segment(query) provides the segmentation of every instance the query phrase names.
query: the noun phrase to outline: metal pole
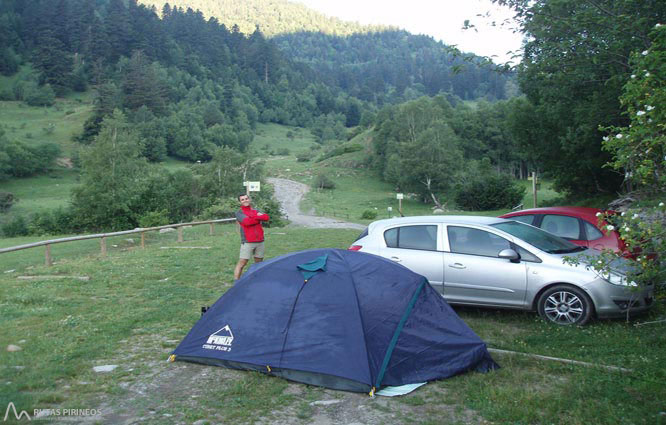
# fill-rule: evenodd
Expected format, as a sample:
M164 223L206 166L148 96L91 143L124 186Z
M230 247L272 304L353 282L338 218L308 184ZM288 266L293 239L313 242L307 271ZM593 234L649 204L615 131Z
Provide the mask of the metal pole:
M534 170L532 173L532 179L533 199L533 207L536 208L537 206L537 194L536 177L536 173Z

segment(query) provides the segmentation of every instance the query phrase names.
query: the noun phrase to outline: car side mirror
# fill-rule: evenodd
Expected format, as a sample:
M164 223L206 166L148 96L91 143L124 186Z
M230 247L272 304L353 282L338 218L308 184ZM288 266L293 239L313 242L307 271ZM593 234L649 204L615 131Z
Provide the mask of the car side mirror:
M513 249L505 249L501 251L500 251L498 255L499 258L511 260L509 261L513 262L519 262L520 260L520 255Z

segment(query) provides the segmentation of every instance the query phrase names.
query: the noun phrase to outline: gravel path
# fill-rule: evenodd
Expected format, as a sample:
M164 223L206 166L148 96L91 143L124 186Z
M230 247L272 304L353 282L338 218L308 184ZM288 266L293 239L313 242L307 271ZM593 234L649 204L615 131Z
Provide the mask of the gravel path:
M363 230L366 226L359 224L346 222L335 219L304 214L300 209L299 205L303 197L309 190L309 186L299 182L281 178L267 178L268 182L274 186L275 197L280 203L283 210L293 225L314 228L347 228Z

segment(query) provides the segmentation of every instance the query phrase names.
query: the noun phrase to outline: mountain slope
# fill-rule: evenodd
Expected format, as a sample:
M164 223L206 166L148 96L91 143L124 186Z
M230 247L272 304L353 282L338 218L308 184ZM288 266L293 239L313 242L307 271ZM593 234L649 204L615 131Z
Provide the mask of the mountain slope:
M357 33L387 29L387 27L377 26L365 26L355 23L346 22L336 18L328 17L301 4L284 0L139 0L139 2L148 6L154 6L159 13L165 4L178 8L198 10L207 18L213 17L230 29L236 24L242 33L250 34L259 26L262 33L269 37L281 34L303 31L315 31L333 35L349 35Z

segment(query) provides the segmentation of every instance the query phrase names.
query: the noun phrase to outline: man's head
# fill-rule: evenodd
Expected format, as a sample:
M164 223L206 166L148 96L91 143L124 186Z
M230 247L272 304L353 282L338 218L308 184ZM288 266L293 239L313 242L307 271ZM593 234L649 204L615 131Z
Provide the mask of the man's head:
M238 194L238 199L241 206L250 206L251 202L251 200L249 196L245 194L240 194L239 196Z

